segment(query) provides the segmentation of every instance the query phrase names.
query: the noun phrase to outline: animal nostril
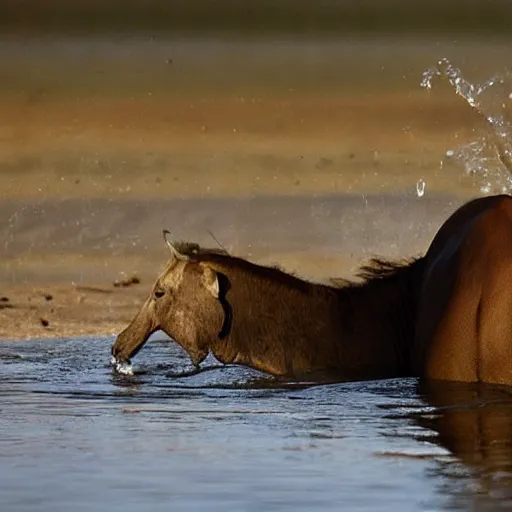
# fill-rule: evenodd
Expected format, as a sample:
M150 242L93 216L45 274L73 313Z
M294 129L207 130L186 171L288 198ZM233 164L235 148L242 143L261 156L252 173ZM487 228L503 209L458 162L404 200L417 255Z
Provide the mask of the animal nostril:
M155 290L155 295L157 298L161 298L165 293L165 292L161 290L157 290L156 292Z

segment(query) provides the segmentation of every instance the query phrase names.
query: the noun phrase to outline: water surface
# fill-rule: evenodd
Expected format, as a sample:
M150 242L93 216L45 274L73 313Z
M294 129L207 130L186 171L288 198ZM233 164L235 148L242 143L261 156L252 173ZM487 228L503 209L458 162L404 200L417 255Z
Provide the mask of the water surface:
M155 336L137 357L135 377L115 376L108 365L111 338L5 342L0 345L0 498L2 510L94 511L175 510L369 510L379 508L397 510L494 509L508 497L507 471L511 457L506 442L490 450L477 446L481 438L460 428L454 430L459 452L473 454L479 449L493 457L491 466L468 460L466 466L445 448L454 449L453 436L443 437L447 423L465 422L452 406L449 413L434 414L435 407L413 379L312 386L278 383L249 369L219 366L214 360L207 360L208 371L193 376L178 375L191 369L187 358L176 345ZM489 408L502 419L499 432L505 440L510 409L506 393ZM462 415L470 411L481 416L487 408L475 403L475 394L463 397ZM497 432L491 416L487 433ZM470 418L470 425L484 424L481 419ZM441 396L449 403L453 396L442 392Z

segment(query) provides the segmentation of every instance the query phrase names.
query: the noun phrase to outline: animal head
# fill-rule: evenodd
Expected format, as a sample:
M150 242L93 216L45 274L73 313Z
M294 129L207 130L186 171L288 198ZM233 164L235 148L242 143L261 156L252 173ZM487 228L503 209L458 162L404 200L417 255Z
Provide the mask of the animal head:
M133 321L118 337L112 349L113 357L119 362L127 362L139 351L152 333L158 330L162 330L180 345L189 355L193 363L197 366L208 355L212 342L223 336L223 330L228 319L229 312L223 302L223 297L228 287L227 280L206 259L201 257L206 252L196 244L173 243L170 239L170 233L165 229L164 239L170 253L170 259L163 273L157 278L150 295ZM209 250L211 254L225 254L225 251Z

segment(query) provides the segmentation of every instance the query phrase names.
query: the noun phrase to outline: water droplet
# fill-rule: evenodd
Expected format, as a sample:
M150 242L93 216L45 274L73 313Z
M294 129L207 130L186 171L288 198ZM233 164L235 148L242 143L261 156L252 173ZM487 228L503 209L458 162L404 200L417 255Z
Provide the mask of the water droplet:
M416 188L417 196L422 198L425 192L426 184L422 177L417 181Z

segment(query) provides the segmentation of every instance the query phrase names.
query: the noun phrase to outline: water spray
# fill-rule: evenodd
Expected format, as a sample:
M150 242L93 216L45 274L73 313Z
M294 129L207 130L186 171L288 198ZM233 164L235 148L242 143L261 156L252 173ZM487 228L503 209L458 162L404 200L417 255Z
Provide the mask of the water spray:
M474 141L454 151L447 151L446 156L463 162L467 174L480 175L486 180L480 188L483 193L490 193L497 185L501 192L510 192L512 188L512 146L510 141L512 132L512 126L508 123L503 115L489 114L481 99L481 95L495 86L505 84L505 78L501 76L496 76L479 85L473 84L466 80L459 69L452 65L448 59L442 58L434 68L426 70L422 76L421 87L431 90L434 79L438 78L447 80L455 90L456 94L464 98L468 105L477 112L491 130L491 144L495 150L498 161L497 170L491 174L490 167L496 164L496 157L487 157L485 151L489 145L485 138ZM492 178L494 182L494 187L492 182L487 178Z

